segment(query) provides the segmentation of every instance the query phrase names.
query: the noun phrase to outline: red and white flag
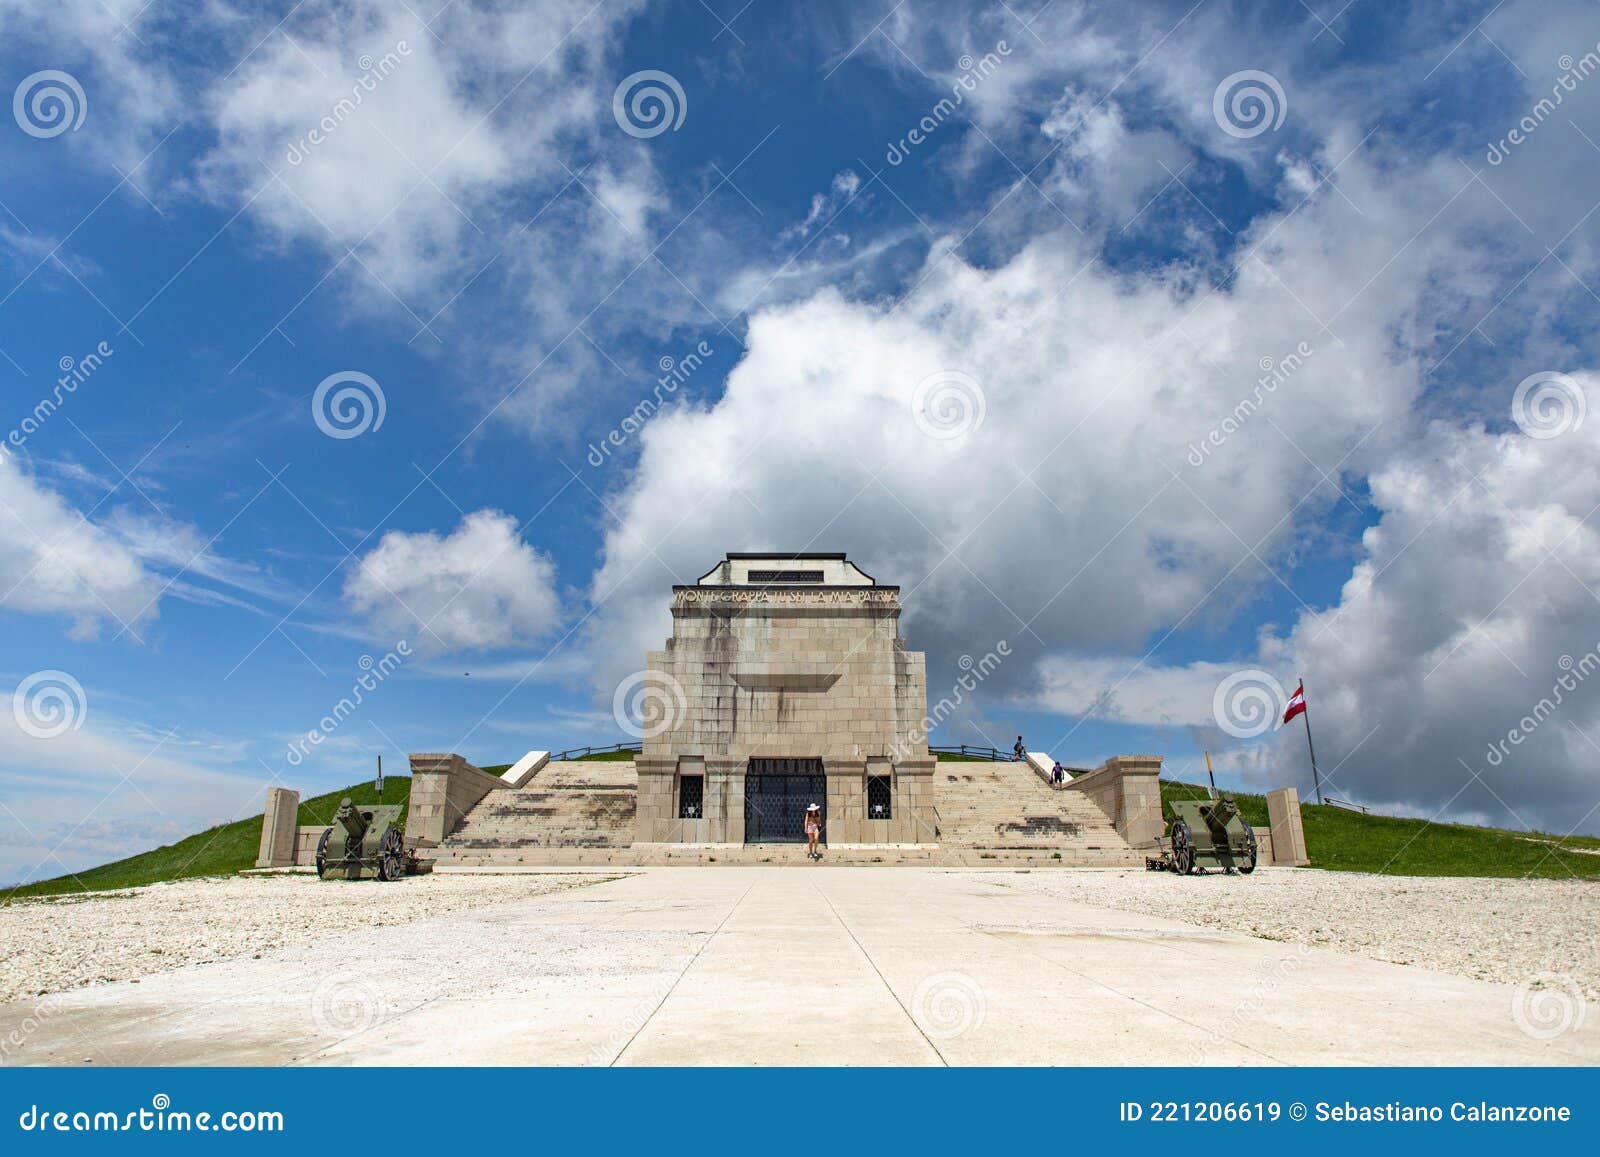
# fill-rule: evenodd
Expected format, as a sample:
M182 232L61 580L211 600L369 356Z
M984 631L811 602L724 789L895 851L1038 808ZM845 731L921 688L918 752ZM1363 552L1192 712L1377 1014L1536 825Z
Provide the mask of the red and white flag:
M1295 717L1307 711L1302 680L1296 690L1289 699L1283 717L1283 723L1287 724Z

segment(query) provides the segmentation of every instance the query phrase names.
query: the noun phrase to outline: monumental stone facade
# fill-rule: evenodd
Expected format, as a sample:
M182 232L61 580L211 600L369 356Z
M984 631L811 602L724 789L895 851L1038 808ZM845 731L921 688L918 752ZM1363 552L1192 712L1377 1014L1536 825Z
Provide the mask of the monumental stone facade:
M733 553L693 584L673 587L673 633L664 650L648 653L642 693L644 735L637 768L636 842L749 843L797 839L806 805L821 805L828 845L934 843L933 778L934 762L927 746L925 657L906 648L898 632L899 587L878 584L841 554Z

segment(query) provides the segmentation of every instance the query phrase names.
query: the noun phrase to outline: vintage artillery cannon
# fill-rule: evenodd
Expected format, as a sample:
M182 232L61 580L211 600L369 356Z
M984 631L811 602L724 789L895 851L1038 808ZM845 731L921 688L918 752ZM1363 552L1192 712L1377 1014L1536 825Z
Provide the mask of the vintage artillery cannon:
M1257 838L1232 797L1225 795L1215 799L1174 800L1171 805L1175 814L1162 856L1146 859L1150 870L1171 870L1184 875L1215 868L1249 874L1256 868L1258 854Z
M357 806L347 797L342 800L331 826L323 833L318 842L315 859L319 878L395 880L416 870L415 858L404 846L403 836L398 824L403 808L399 805L383 805Z

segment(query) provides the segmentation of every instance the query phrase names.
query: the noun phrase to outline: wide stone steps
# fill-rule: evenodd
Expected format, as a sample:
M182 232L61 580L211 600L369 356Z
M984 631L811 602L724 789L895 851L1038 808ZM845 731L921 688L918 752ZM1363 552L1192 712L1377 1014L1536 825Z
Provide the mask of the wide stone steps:
M1002 862L1008 857L1061 857L1062 862L1138 865L1144 856L1131 849L1102 811L1082 795L1047 785L1026 763L965 763L941 762L933 771L940 844L955 855L971 855L988 862Z
M838 866L1037 867L1126 867L1131 865L1126 855L1082 849L1028 851L967 849L926 846L824 846L821 861L808 861L803 844L758 845L636 844L628 848L482 849L462 852L436 862L435 871L487 871L555 866L734 866L763 865Z
M490 792L433 855L437 870L514 869L544 865L633 866L684 864L809 864L804 845L634 844L637 780L631 762L577 761L547 764L521 789ZM1053 789L1023 763L940 763L933 773L939 840L915 845L825 845L823 865L915 864L953 866L1139 866L1144 856L1129 847L1102 812L1081 794Z
M637 780L631 761L569 761L546 764L521 789L492 791L473 808L437 852L436 865L494 862L512 863L549 862L554 853L566 850L585 853L627 848L633 841Z

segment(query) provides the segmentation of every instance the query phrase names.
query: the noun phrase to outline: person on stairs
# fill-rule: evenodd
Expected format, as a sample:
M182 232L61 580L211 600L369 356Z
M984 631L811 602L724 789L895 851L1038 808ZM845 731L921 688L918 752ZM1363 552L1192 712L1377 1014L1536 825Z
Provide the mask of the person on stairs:
M1026 754L1026 748L1021 735L1019 735L1013 748L1014 761L1022 761Z
M819 861L821 857L818 848L821 827L821 812L820 805L813 803L808 806L804 820L804 831L808 844L808 858Z
M1065 781L1064 769L1059 761L1055 761L1052 769L1051 778L1052 783L1061 784Z

